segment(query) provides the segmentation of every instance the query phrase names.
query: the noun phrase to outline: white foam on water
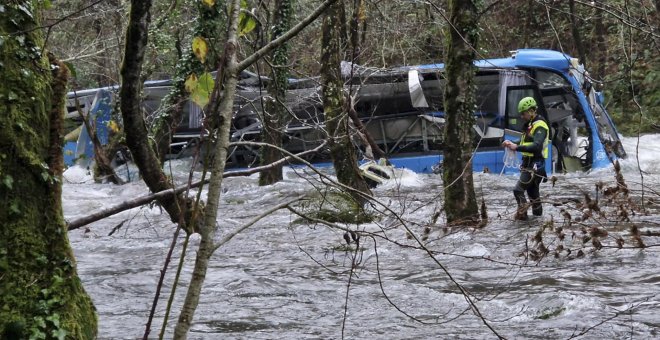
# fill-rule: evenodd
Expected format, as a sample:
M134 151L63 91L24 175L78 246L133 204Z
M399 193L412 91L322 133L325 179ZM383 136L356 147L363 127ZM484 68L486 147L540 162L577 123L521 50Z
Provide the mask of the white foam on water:
M491 255L491 252L484 245L477 243L475 243L466 249L461 251L457 251L457 253L466 256L480 257L489 256Z
M639 165L643 171L653 174L660 174L660 162L658 162L658 154L660 154L660 134L654 134L650 135L645 135L638 137L626 137L621 140L628 157L626 159L619 161L624 169L637 169L639 160Z
M427 185L423 178L423 175L418 174L408 169L404 168L393 168L393 178L387 180L379 186L379 189L387 190L401 188L418 188Z
M78 165L74 165L66 169L63 174L63 180L68 183L80 184L83 183L89 183L93 182L93 177L88 169L82 167Z

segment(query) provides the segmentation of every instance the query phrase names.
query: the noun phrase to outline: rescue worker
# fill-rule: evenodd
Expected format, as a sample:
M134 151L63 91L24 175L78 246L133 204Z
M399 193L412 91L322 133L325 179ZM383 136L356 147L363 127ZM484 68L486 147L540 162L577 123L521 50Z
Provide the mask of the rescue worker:
M533 215L537 216L541 216L543 212L542 205L540 199L539 186L542 181L547 181L547 175L545 169L545 161L548 156L549 128L547 123L541 116L537 114L537 103L533 97L525 97L518 103L518 110L524 122L523 129L523 134L518 144L506 139L502 144L502 146L511 150L521 152L522 156L522 161L520 169L520 177L513 191L518 207L515 217L516 220L528 220L527 211L528 207L524 192L526 191L532 206Z

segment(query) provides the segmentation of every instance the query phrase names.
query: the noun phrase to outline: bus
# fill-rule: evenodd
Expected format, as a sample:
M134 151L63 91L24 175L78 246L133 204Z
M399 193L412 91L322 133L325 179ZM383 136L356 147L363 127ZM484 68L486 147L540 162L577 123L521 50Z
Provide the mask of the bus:
M505 151L501 144L504 139L514 140L520 138L523 123L517 109L518 102L525 97L534 97L538 105L537 112L545 118L550 128L549 159L546 170L548 174L581 171L607 167L615 160L626 157L618 132L604 106L602 93L596 90L593 80L577 59L558 51L538 49L521 49L511 52L509 57L475 60L476 105L475 112L473 170L513 174L520 170L505 163ZM395 167L406 168L419 173L438 172L443 160L445 118L443 95L445 83L445 69L442 63L379 69L342 62L341 68L347 94L353 99L353 107L366 131L385 154L388 162ZM321 87L318 77L289 80L285 103L288 114L283 125L283 147L294 154L317 148L327 138L324 121ZM231 141L260 141L262 128L261 118L267 93L268 78L244 71L241 75L234 106ZM204 110L191 101L184 105L183 117L173 136L170 158L189 157L195 148L208 144L203 135ZM97 130L104 125L103 119L111 120L115 87L69 93L69 111L75 111L75 100L82 103L91 117L103 117L96 124ZM162 100L172 86L169 80L145 82L144 110L147 117L157 116ZM259 150L249 145L232 145L227 161L227 168L248 168L259 164ZM89 142L81 132L78 139L70 141L68 164L74 163L84 154L90 155ZM304 157L313 164L326 165L331 161L327 149ZM366 160L373 156L368 147L355 138L355 145ZM109 133L106 128L100 135Z

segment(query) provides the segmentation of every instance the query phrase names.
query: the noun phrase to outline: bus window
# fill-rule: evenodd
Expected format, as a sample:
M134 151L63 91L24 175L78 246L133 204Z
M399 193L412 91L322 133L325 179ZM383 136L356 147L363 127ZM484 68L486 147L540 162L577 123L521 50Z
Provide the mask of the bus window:
M518 104L522 98L529 97L533 97L536 101L538 106L537 113L544 117L547 121L547 115L542 97L539 95L538 90L535 86L509 86L507 89L505 115L505 129L518 132L522 132L522 128L524 123L518 110Z

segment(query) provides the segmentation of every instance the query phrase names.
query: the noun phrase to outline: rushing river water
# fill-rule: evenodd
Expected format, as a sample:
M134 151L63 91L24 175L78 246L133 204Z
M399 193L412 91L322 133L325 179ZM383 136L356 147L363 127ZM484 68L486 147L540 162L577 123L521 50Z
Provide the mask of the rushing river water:
M440 176L401 172L398 178L373 190L380 204L392 210L373 223L350 227L363 232L359 252L344 249L343 231L321 225L301 224L287 211L281 210L253 225L219 249L213 256L189 339L476 339L501 337L524 339L562 339L574 336L589 339L660 338L660 171L660 135L642 136L636 158L637 138L624 138L624 145L630 157L622 162L623 175L637 206L637 214L624 207L639 230L646 249L634 248L629 223L615 222L624 218L617 203L608 204L601 194L600 207L604 214L567 227L564 212L580 215L574 203L559 204L573 199L584 200L584 191L596 199L596 185L614 186L614 169L558 176L555 183L542 184L545 218L522 222L511 221L515 206L511 190L517 177L475 173L475 189L488 208L489 223L483 228L448 229L431 221L442 205ZM99 339L133 339L142 337L174 228L157 206L148 206L127 211L69 233L83 284L94 301L99 315ZM218 220L219 238L271 207L296 196L315 191L311 177L288 170L283 181L267 188L257 186L257 176L225 179ZM95 184L74 168L65 175L64 196L65 217L71 219L146 193L141 181L123 185ZM170 339L192 269L198 238L193 235L186 254L181 283L174 300L166 337ZM177 244L149 336L157 339L181 250L182 236ZM542 225L552 220L556 228L564 224L565 239L560 242L556 232L548 230L541 236L550 253L539 260L525 249L539 248L533 238ZM605 228L610 235L599 238L604 247L596 252L591 240L584 243L580 226ZM188 176L184 163L176 163L173 172L180 180ZM467 292L483 318L477 317L456 283ZM426 252L406 233L403 222L430 252ZM554 257L559 243L572 252L564 250ZM617 236L624 240L623 249L617 248ZM352 263L355 269L348 285ZM642 207L651 213L639 213Z

